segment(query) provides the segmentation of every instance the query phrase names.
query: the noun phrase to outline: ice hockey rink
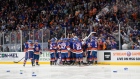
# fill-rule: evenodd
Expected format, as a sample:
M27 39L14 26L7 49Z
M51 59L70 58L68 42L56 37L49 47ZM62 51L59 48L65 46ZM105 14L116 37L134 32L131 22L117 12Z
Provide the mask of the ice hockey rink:
M140 67L138 66L120 66L102 65L85 66L80 66L82 67L76 66L56 66L44 65L33 67L30 65L26 65L26 67L24 67L20 64L10 65L5 65L1 64L0 67L0 79L140 79ZM36 75L36 76L32 76L32 74L34 71L34 75Z

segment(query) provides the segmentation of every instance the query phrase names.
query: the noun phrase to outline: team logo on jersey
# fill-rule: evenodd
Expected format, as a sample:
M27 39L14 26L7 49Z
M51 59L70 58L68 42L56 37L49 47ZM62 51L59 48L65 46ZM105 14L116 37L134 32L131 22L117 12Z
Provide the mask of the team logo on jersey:
M76 46L77 50L81 50L82 48L80 43L77 43Z
M61 46L62 49L65 49L66 47L66 43L62 43Z
M131 52L129 50L127 53L127 56L131 56Z
M104 52L104 60L111 60L111 52Z

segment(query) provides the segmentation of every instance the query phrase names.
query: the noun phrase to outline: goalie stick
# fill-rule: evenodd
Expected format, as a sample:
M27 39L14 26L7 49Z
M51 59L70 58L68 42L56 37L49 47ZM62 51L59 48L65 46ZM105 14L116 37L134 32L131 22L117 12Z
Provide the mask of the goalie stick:
M14 61L14 63L19 63L22 59L26 58L24 57L18 61Z

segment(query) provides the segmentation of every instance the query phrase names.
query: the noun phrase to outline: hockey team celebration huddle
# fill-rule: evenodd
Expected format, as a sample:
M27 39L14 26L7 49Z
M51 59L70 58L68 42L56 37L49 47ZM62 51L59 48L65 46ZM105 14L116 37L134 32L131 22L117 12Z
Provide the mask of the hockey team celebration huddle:
M106 48L106 46L105 42L103 42L101 38L95 37L94 34L90 34L93 36L89 37L90 36L83 38L85 39L81 39L76 36L75 36L71 38L62 38L58 39L56 38L52 38L49 42L50 61L50 65L80 65L78 66L85 65L90 65L97 64L97 50L101 50ZM41 47L37 40L36 39L34 43L32 42L34 41L29 40L29 41L25 43L25 52L26 50L24 64L23 66L25 66L26 62L29 56L29 59L31 59L32 66L35 66L35 62L38 67L39 65L39 55L42 54L41 49ZM111 45L111 49L114 50L117 48L117 43L113 40L112 39Z

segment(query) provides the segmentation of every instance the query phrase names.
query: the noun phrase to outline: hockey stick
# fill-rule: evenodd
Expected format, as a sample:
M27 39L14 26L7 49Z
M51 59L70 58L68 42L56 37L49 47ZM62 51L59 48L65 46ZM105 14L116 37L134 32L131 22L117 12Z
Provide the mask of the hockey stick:
M93 33L97 33L95 32L91 32L90 34L83 39L83 41L86 41Z
M14 61L14 63L19 63L22 59L26 58L24 57L18 61Z

